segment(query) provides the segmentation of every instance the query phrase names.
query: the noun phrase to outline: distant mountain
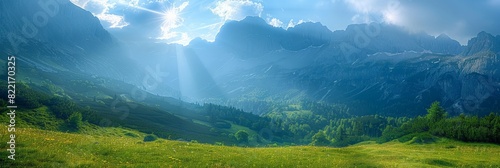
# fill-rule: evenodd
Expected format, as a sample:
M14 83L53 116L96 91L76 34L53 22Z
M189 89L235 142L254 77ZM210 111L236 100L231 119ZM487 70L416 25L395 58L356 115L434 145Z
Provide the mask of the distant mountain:
M199 71L208 72L212 80L206 84L218 89L217 94L206 94L211 96L194 96L195 100L211 100L219 98L237 101L252 100L287 101L323 101L333 103L349 104L352 110L360 114L382 114L398 116L416 115L425 110L412 107L425 107L433 101L441 101L452 114L476 112L487 113L491 110L498 110L499 87L498 60L497 42L495 37L483 32L469 42L468 46L462 46L456 41L443 34L435 37L422 33L408 33L405 29L392 25L375 23L351 25L345 30L331 31L319 23L303 23L287 30L270 26L258 17L248 17L243 20L226 23L213 43L197 40L193 41L185 50L190 50L190 57L195 58L201 62L202 67ZM257 113L266 112L253 109L246 109ZM488 57L479 51L488 51Z
M484 32L480 32L477 36L473 38L468 41L467 49L462 53L462 55L469 56L479 53L484 52L491 52L495 54L497 54L500 50L500 36L495 37L483 31Z
M89 12L82 9L76 6L68 0L50 1L4 1L0 2L0 15L4 24L0 24L0 41L1 45L0 50L3 54L12 54L18 56L20 63L25 63L45 71L55 72L60 71L72 71L117 78L121 78L127 74L132 75L132 70L123 65L133 65L124 55L121 48L113 38L101 25L99 20Z

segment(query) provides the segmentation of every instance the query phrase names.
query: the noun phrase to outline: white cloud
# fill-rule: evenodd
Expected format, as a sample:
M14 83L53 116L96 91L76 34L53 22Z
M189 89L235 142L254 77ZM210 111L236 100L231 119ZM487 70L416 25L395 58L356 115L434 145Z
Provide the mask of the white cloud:
M122 28L129 25L124 19L124 17L119 15L109 13L110 9L113 9L117 3L113 3L108 0L71 0L72 3L92 13L92 14L100 19L104 25L110 28Z
M241 20L245 18L247 16L258 16L260 17L264 7L261 3L254 2L250 0L222 0L217 2L215 7L211 9L212 13L213 13L220 17L224 20Z
M499 5L500 7L500 0L492 0L480 1L473 3L468 1L444 0L435 1L431 0L423 1L399 0L381 1L383 0L343 0L344 3L354 11L356 16L351 18L353 22L384 22L405 27L411 31L423 31L435 35L445 33L457 40L462 44L467 44L467 40L477 35L478 32L483 31L489 32L495 34L499 34L499 29L500 23L496 17L500 14Z
M102 13L95 16L102 20L100 21L105 21L109 23L109 28L122 28L129 25L129 23L125 22L124 17L122 16L112 14Z
M293 20L294 19L291 19L288 24L287 27L287 29L293 27L295 27L297 25L306 22L303 20L299 20L299 21L295 23Z
M276 27L281 27L283 26L283 22L276 18L271 18L273 19L268 19L268 23L273 26Z
M385 4L385 2L381 0L345 0L346 4L350 5L353 8L357 11L361 13L369 13L373 12L378 11L382 8L381 4Z
M187 2L183 2L178 8L179 11L183 11L189 4L189 1L185 1Z
M392 0L388 1L384 0L343 0L346 4L358 13L351 18L352 22L357 23L381 22L391 23L400 22L399 14L401 13L402 7L399 0Z

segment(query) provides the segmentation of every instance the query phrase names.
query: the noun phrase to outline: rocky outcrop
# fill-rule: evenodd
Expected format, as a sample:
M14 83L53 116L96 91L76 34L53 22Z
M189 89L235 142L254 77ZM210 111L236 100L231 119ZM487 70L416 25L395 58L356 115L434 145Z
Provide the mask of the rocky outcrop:
M125 55L123 50L108 32L101 25L99 19L94 16L89 12L82 9L76 6L68 0L32 1L26 1L4 1L0 2L0 15L4 24L0 24L0 52L18 56L20 62L45 71L55 72L60 71L69 71L82 72L95 75L111 77L118 79L124 79L134 75L134 71L131 67L135 66Z

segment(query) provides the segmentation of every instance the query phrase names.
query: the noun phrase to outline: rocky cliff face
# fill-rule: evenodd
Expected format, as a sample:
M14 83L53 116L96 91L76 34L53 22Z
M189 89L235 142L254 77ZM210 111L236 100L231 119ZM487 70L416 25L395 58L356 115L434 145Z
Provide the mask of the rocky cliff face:
M200 58L202 64L213 78L212 85L219 89L219 93L204 97L197 97L198 100L211 99L221 97L236 100L246 99L299 101L308 100L347 104L358 114L381 114L397 116L418 115L423 113L428 105L434 101L441 101L451 114L468 113L488 113L498 108L500 78L498 71L499 64L497 47L499 43L495 37L483 32L479 33L477 37L470 40L468 46L462 46L456 41L445 35L435 37L424 34L411 34L400 28L389 25L351 25L346 30L331 32L318 23L309 23L286 30L271 27L257 18L248 18L239 22L227 23L214 43L202 43L193 43L187 47L193 51L191 57ZM349 52L345 52L346 46L351 47ZM214 59L218 59L217 63L210 62ZM367 36L363 40L360 36ZM218 51L214 52L215 47Z
M462 53L462 55L467 56L469 56L477 54L483 52L482 54L486 54L490 52L494 54L500 52L500 36L498 36L494 37L494 36L483 31L484 32L481 32L475 37L468 41L467 49Z
M91 74L112 77L121 79L125 73L132 72L122 67L125 65L132 65L123 54L119 46L112 37L101 25L98 19L89 12L82 9L76 6L67 0L33 1L4 1L0 2L0 15L4 24L0 24L0 41L1 45L0 50L3 54L9 54L16 55L22 63L28 64L41 70L54 72L61 71L70 71L83 72Z

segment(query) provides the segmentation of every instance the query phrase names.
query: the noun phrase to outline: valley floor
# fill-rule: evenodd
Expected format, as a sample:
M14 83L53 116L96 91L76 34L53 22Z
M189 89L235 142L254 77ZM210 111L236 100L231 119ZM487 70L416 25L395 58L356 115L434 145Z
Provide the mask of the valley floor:
M0 132L0 139L3 143L0 147L0 167L122 167L311 167L315 168L322 167L431 167L435 166L442 167L500 167L500 146L491 144L465 143L444 139L432 144L408 144L395 141L381 144L369 141L343 148L302 146L253 148L211 145L192 142L174 141L161 139L151 142L142 142L142 134L119 128L101 128L100 133L92 134L81 134L57 132L28 128L16 128L16 160L7 159L8 152L6 143L9 139L9 134L6 127L1 127Z

